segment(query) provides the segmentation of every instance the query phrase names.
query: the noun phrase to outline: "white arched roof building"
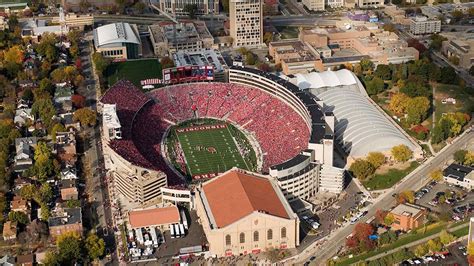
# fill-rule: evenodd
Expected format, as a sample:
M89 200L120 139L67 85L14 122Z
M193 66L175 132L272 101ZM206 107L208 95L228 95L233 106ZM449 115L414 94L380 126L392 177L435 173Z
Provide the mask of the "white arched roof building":
M370 101L364 88L356 76L350 71L344 69L337 71L329 71L320 73L298 74L296 76L298 86L302 89L308 89L321 100L324 102L323 112L333 112L336 119L335 132L336 139L350 156L356 158L361 157L365 157L369 152L376 151L388 153L392 147L401 144L407 145L411 149L417 153L420 149L418 145L410 140L397 126Z

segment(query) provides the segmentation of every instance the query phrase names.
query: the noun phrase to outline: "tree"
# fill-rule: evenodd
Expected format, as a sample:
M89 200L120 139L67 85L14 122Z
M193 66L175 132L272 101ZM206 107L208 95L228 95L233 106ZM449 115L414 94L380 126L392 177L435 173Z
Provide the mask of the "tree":
M270 65L266 63L259 63L258 65L257 63L257 68L262 71L265 72L271 72L272 70Z
M394 216L392 215L394 214L389 213L385 216L384 220L384 224L388 226L391 226L395 220Z
M15 45L4 52L4 59L7 63L8 62L19 64L22 64L24 59L24 55L23 51L21 47L17 45Z
M384 220L388 213L388 211L380 210L382 209L377 209L376 213L375 214L375 220L377 224L384 224Z
M32 113L35 117L39 117L44 124L48 127L51 126L52 120L54 115L55 117L56 113L56 110L51 100L52 99L38 99L40 100L36 100L32 106Z
M8 215L9 220L15 222L17 222L21 224L26 225L29 223L29 217L24 213L20 211L11 211Z
M102 76L105 70L106 70L110 63L110 60L107 59L103 57L104 56L100 53L96 52L92 55L92 60L94 64L96 71L99 76Z
M401 204L404 203L411 203L413 204L415 200L414 192L415 191L409 190L401 192L397 196L397 202Z
M86 108L82 108L75 111L73 117L74 121L78 121L82 124L81 125L95 126L96 122L96 112L89 108L85 107Z
M57 256L61 264L66 264L71 265L78 261L81 257L81 248L82 246L79 235L76 233L67 233L60 235L57 239L57 244L58 252Z
M418 255L416 256L421 257L427 254L428 253L428 249L426 245L422 244L421 244L417 246L414 251L415 255Z
M412 38L408 40L407 39L407 43L408 47L412 47L416 49L419 53L420 54L421 54L425 53L427 49L426 48L419 40Z
M39 201L43 203L49 203L53 198L53 190L50 184L46 182L42 184L39 190Z
M90 260L94 260L100 257L104 254L105 248L105 243L103 239L98 237L96 234L89 234L85 241L85 246L88 253Z
M442 180L443 178L443 174L441 169L438 169L430 173L430 178L433 180L438 182Z
M389 109L393 112L397 114L404 114L407 107L407 104L409 100L409 98L406 94L402 93L396 93L391 97L389 105Z
M356 249L360 251L366 251L371 249L375 246L375 242L369 239L369 236L373 234L374 233L374 229L372 225L365 223L358 223L355 227L352 234L352 235L353 236L346 240L346 245L352 249Z
M459 150L454 153L454 160L459 164L464 164L465 158L468 152L467 150Z
M141 13L139 14L143 13L146 7L146 6L143 2L139 1L135 3L133 7L139 12L137 13Z
M20 189L20 196L25 199L27 200L31 200L36 197L37 190L36 186L32 184L28 184L24 186Z
M186 4L183 9L184 12L188 14L191 19L195 19L196 17L197 11L198 13L198 8L197 4Z
M426 245L429 250L429 251L434 252L439 252L441 250L442 246L442 245L439 240L440 239L432 239L428 241Z
M430 45L430 49L438 51L440 50L442 46L442 42L448 39L443 36L438 34L432 34L430 37L431 41Z
M47 78L45 78L41 80L39 84L39 90L48 93L51 97L54 94L55 88L51 81Z
M452 19L453 17L454 22L457 22L461 20L464 16L463 12L460 10L453 10L451 13Z
M73 96L72 94L71 100L74 107L79 109L85 107L85 103L86 99L85 97L79 94L74 94Z
M366 83L366 89L368 94L371 95L375 95L383 91L384 89L384 81L380 78L376 76L372 80L368 80L364 83Z
M384 80L388 80L391 79L392 73L391 74L391 69L389 65L381 64L379 65L378 65L376 70L374 74L376 76Z
M385 156L385 155L380 152L370 152L367 157L366 160L376 169L377 169L382 165L384 164L386 159Z
M174 66L174 62L170 57L166 56L163 56L165 57L162 57L160 62L163 69L170 68L174 67L175 65Z
M454 241L456 238L455 236L449 233L445 230L442 230L439 237L440 241L443 245L447 245Z
M360 65L363 71L373 71L374 65L374 63L368 59L365 59L365 58L360 61Z
M440 81L443 83L448 84L457 84L458 82L458 77L456 72L454 68L450 66L446 67L443 67L441 70L441 77Z
M268 45L269 43L273 41L273 33L271 32L265 32L263 36L263 42Z
M474 242L470 242L468 246L467 247L467 254L470 256L474 256Z
M58 42L57 37L54 33L46 33L41 35L41 40L36 46L36 50L40 55L45 57L47 61L52 62L57 59L58 55L58 48L54 45Z
M466 155L464 163L464 165L469 166L474 166L474 152L469 151Z
M407 118L407 122L411 124L418 124L422 122L426 117L429 109L430 107L430 102L427 97L422 96L418 96L420 97L411 98L408 102L407 107L406 105Z
M360 159L356 159L351 165L349 169L357 179L364 180L375 172L375 169L371 163L370 163L366 160Z
M41 219L44 221L48 221L48 220L50 216L51 215L50 210L47 204L43 203L40 206L40 211Z
M392 147L391 152L392 155L396 161L401 162L405 162L412 158L413 154L413 153L406 145L402 144Z
M66 131L65 126L60 123L55 124L52 128L51 131L52 140L55 142L56 140L56 136L57 132L64 132Z
M257 61L257 59L255 55L251 52L247 52L247 54L245 56L245 64L248 65L255 65Z

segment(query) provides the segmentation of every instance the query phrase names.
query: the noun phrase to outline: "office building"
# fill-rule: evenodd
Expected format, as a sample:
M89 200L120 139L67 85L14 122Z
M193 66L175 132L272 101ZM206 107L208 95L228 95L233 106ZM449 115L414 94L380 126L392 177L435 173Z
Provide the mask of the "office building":
M439 33L441 30L441 21L438 19L428 19L427 17L421 16L417 16L410 19L409 30L411 34L415 35L419 35L430 34Z
M150 39L156 56L165 56L181 50L196 51L204 48L208 49L213 47L214 39L208 30L204 21L184 21L175 25L173 23L167 22L151 25L147 28L150 34Z
M325 10L325 1L323 0L302 0L303 5L309 10L314 11L321 11ZM329 0L331 1L333 0Z
M453 163L443 170L443 176L446 183L458 186L460 186L469 190L474 189L474 172L472 167L466 166L461 165Z
M233 46L238 47L251 47L260 46L263 41L263 9L262 0L230 0L229 5L230 35L233 39Z
M442 45L442 52L447 58L454 57L458 58L459 62L458 66L467 70L474 65L474 39L470 36L459 36L460 33L450 33L445 36L448 40L444 41Z
M394 221L391 226L391 229L395 231L399 230L407 232L420 226L424 223L426 216L426 208L412 204L407 203L403 204L400 204L388 213L394 216Z
M219 14L219 0L158 0L158 7L165 12L172 15L177 16L186 16L190 14L186 10L187 5L197 5L196 15Z

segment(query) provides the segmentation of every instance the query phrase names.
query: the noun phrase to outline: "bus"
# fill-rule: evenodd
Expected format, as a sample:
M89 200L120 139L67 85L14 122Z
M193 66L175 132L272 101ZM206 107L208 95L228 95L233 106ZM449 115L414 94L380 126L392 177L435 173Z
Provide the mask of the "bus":
M183 224L179 224L180 233L183 238L185 235L185 229Z
M175 230L175 234L176 238L180 238L181 236L180 229L178 224L175 224L173 225Z
M181 216L181 219L185 229L188 230L188 225L189 227L185 212L182 208L180 212Z
M156 249L157 248L159 243L158 244L157 232L156 234L156 229L152 227L149 231L152 239L153 245Z
M174 239L175 237L174 225L170 224L172 225L169 225L171 238Z

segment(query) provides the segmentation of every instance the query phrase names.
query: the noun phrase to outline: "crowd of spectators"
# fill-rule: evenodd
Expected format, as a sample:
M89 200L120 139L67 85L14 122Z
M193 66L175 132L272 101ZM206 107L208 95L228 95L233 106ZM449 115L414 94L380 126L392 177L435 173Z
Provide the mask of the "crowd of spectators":
M253 134L262 149L264 162L263 169L265 173L270 166L279 164L294 157L302 150L307 148L310 132L305 122L291 106L275 97L254 87L225 83L199 83L175 85L152 91L147 95L134 87L131 83L122 81L118 83L107 92L101 100L105 103L115 103L120 121L127 131L123 139L111 143L111 147L126 159L141 166L162 170L169 175L168 182L175 185L181 182L168 167L161 154L161 143L168 127L173 124L186 120L201 117L209 117L226 120L241 126Z

